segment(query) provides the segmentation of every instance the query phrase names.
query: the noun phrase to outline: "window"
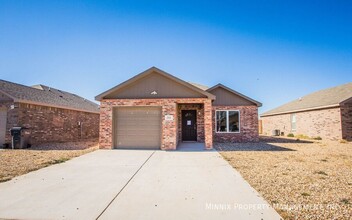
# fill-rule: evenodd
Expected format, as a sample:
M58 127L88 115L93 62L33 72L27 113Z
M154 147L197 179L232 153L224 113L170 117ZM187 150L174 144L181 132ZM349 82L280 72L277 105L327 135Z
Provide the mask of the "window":
M296 114L291 114L291 131L296 131Z
M239 133L240 131L239 111L233 110L218 110L220 111L216 111L216 132L221 133L230 133L228 132L235 133Z

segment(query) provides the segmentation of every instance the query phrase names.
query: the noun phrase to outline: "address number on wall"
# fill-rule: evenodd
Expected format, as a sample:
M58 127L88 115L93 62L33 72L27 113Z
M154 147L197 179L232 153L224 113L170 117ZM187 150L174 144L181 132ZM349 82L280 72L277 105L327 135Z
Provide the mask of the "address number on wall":
M173 121L174 119L173 115L165 115L165 121Z

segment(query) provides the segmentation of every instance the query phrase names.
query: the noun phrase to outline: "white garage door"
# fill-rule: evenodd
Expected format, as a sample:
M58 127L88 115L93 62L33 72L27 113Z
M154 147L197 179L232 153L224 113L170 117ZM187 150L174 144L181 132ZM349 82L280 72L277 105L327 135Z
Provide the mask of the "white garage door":
M114 109L114 148L132 148L155 149L159 149L161 144L161 107L119 107Z
M5 142L6 127L7 117L7 113L6 109L0 109L0 147L2 147Z

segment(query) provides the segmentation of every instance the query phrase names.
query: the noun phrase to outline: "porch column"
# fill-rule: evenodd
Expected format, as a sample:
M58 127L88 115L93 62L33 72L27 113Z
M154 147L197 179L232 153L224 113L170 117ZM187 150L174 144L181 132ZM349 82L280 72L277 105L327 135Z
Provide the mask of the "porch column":
M212 104L210 99L204 101L204 126L205 144L205 148L208 149L212 149L213 147L213 134L212 115Z
M112 103L108 101L104 100L101 101L100 110L100 119L99 144L99 148L102 149L112 149L113 147L112 134L113 125L112 121L113 109Z
M177 144L177 104L174 102L169 102L164 104L162 108L162 129L161 148L163 150L176 150ZM166 118L166 117L172 117L167 119Z

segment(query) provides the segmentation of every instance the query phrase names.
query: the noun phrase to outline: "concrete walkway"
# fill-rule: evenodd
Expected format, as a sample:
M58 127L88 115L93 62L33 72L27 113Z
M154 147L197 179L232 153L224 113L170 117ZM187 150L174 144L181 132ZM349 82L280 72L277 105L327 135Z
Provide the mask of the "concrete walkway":
M194 151L187 146L179 151L111 150L101 150L73 159L62 164L55 165L18 177L8 182L0 183L0 218L15 219L280 219L280 217L234 169L215 151L202 151L200 146L196 146Z

